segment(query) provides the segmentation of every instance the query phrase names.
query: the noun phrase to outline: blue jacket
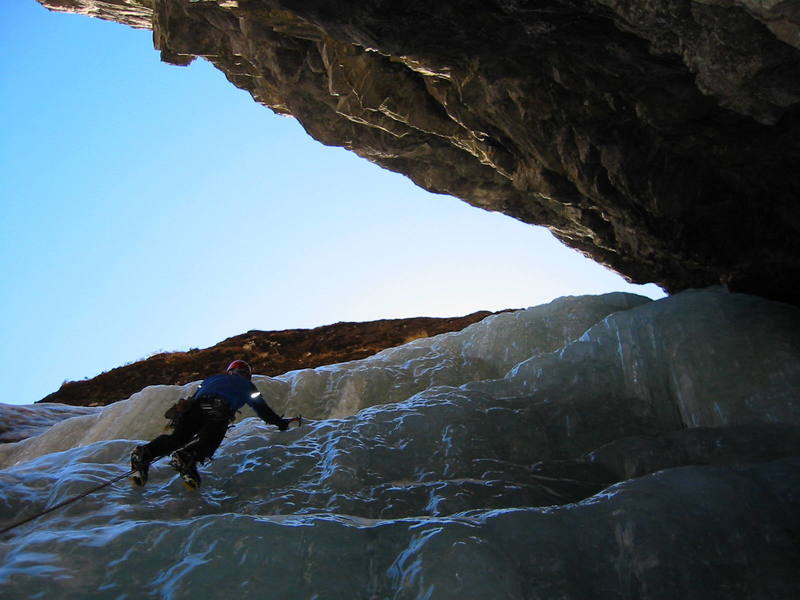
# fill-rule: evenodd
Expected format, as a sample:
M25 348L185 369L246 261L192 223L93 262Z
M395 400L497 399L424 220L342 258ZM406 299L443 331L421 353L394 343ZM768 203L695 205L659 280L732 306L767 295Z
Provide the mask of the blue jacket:
M219 374L206 378L195 393L194 399L211 398L221 398L227 401L233 412L239 411L245 404L250 405L259 417L268 423L280 426L284 420L280 417L268 406L258 390L252 382L238 375L226 374Z

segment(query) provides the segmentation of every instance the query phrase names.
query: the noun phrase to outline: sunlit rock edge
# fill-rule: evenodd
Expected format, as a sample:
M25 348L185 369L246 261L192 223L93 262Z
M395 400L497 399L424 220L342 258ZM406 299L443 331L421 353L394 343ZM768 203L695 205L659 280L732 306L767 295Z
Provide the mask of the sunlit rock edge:
M380 0L38 0L45 6L153 29L153 43L167 63L186 65L200 55L222 71L230 82L278 114L294 116L308 134L323 144L343 147L380 166L406 176L428 191L453 195L473 205L548 228L559 240L637 283L652 282L671 292L723 282L733 289L800 305L796 166L800 158L800 17L796 2L786 0L596 0L387 2Z
M330 598L642 598L773 598L797 596L798 522L798 407L798 309L748 296L710 290L685 293L655 302L625 294L561 299L547 306L494 316L461 332L418 341L363 360L256 381L279 412L302 413L314 420L283 434L247 416L231 430L216 459L205 468L201 492L185 492L168 466L154 465L151 483L141 492L120 483L7 535L0 548L0 589L18 598L36 593L85 598L224 596ZM124 472L132 441L157 435L166 406L193 388L151 387L94 415L73 418L32 439L0 447L6 470L0 472L2 522L7 524Z

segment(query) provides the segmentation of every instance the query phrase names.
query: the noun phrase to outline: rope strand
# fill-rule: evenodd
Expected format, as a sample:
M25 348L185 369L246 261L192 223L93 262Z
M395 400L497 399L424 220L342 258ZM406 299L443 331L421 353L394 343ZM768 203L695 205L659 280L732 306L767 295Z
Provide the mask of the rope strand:
M76 496L61 502L43 511L0 530L0 535L4 534L18 527L65 506L85 497L92 493L110 485L133 474L135 470L130 471L94 487Z

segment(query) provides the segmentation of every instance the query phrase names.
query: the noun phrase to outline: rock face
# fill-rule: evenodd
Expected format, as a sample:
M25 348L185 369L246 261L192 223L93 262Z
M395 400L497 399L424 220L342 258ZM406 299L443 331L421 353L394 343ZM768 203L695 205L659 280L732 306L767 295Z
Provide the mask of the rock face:
M362 360L254 379L276 410L312 416L303 427L281 432L245 415L229 433L213 462L202 467L204 487L188 493L164 461L155 464L144 490L117 483L0 537L0 580L5 597L104 598L230 598L232 581L240 599L508 599L618 600L799 598L800 528L800 309L750 296L711 290L685 292L656 302L625 294L560 299L548 305L492 316L461 331L414 341ZM191 387L153 386L124 401L60 423L39 437L0 446L0 529L125 472L132 446L161 432L163 409Z
M387 348L397 346L415 339L459 330L492 314L485 310L461 317L445 318L422 317L402 319L388 319L362 323L346 322L309 329L274 331L253 330L227 339L209 348L191 350L187 352L164 352L109 371L87 380L65 382L60 389L39 401L80 406L103 406L126 398L145 387L155 385L181 385L202 379L216 372L222 372L233 359L238 358L248 361L255 374L276 375L298 369L306 369L329 364L361 359Z
M167 61L182 65L201 55L225 72L229 80L278 113L294 115L311 135L325 144L342 146L379 165L404 174L429 191L454 195L472 204L549 228L559 239L637 282L655 282L671 292L721 282L733 289L800 304L794 281L800 276L796 165L800 163L800 10L795 2L774 0L548 0L530 3L513 0L386 3L372 0L38 0L51 8L81 12L154 30L155 44Z

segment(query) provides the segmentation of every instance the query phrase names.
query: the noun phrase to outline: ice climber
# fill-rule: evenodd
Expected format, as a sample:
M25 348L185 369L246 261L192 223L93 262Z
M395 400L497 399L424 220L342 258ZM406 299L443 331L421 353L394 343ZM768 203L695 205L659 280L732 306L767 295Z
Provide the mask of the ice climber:
M205 379L192 397L179 403L176 410L168 411L166 416L171 416L175 427L172 433L159 436L147 444L137 446L131 454L132 480L137 485L144 485L148 478L149 466L154 460L172 453L170 463L180 474L185 484L193 489L200 485L201 479L196 465L210 459L223 440L225 434L237 411L247 404L251 406L259 417L267 423L275 425L283 432L293 420L299 422L299 417L287 419L277 415L267 404L251 380L251 367L243 360L234 360L228 367L225 374L214 375Z

